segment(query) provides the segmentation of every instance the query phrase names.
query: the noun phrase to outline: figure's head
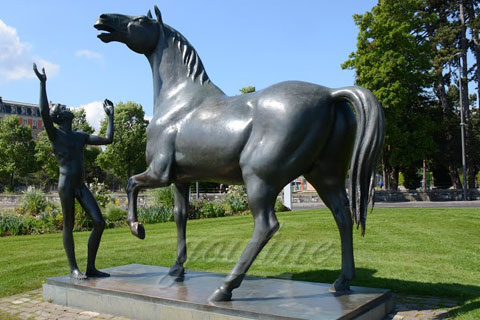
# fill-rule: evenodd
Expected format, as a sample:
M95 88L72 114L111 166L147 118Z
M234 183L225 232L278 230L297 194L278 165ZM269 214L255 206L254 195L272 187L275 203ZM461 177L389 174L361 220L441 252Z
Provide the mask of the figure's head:
M138 53L145 54L149 54L156 48L160 33L163 28L163 24L160 11L156 5L155 8L155 12L157 19L153 19L150 10L146 16L130 16L118 14L101 14L94 26L97 30L106 31L98 35L98 38L102 41L106 43L113 41L121 42L125 44L132 50Z
M60 124L66 121L68 121L72 122L74 115L65 105L57 104L53 104L50 108L50 116L53 122L57 124Z

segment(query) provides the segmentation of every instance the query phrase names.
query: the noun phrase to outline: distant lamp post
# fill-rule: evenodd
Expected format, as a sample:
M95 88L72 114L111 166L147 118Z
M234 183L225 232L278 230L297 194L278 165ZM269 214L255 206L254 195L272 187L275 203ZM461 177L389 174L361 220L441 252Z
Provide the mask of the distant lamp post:
M462 92L461 69L461 57L464 53L460 52L455 55L458 59L458 65L459 87L459 92L460 114L460 120L461 136L462 158L463 181L463 200L466 201L467 199L467 194L466 171L466 167L465 144L465 125L464 118L463 101Z

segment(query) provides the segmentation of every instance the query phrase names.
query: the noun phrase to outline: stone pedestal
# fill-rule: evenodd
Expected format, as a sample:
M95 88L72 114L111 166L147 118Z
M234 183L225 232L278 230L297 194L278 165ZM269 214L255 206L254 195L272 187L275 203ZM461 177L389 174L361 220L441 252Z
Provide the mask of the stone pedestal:
M70 307L116 315L134 319L382 319L395 307L390 290L354 287L348 295L334 295L328 291L330 284L326 284L268 278L246 277L241 287L234 291L233 300L228 302L207 302L209 296L223 281L226 275L213 273L187 270L183 281L177 281L168 275L168 268L134 264L116 267L103 270L110 273L112 277L82 281L72 279L68 276L49 278L43 288L44 300Z

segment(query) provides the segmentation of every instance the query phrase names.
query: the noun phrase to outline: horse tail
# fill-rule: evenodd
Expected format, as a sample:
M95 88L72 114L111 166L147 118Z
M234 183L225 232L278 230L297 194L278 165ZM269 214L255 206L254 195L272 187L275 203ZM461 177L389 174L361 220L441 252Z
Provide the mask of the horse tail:
M375 171L376 164L383 144L385 133L385 122L383 110L375 96L368 89L356 86L331 90L334 101L339 101L348 102L353 108L356 116L357 124L355 142L350 166L349 181L349 185L350 207L352 218L357 224L357 228L361 225L361 234L364 235L365 229L367 211L369 202L372 202L372 210L374 205Z

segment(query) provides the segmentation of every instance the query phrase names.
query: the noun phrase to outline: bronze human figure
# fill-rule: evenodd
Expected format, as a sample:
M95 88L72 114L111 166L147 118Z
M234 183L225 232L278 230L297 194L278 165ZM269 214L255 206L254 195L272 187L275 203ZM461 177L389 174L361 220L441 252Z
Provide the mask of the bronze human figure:
M274 209L274 203L283 186L302 174L316 189L322 199L332 212L340 232L342 252L342 273L332 286L332 291L340 292L349 290L349 282L354 278L354 263L352 241L353 218L364 231L370 193L374 185L371 180L384 137L384 120L383 111L377 100L369 90L359 87L332 89L310 83L295 81L283 82L253 93L230 97L225 95L209 78L195 49L177 30L163 23L160 11L155 7L156 19L149 13L145 16L129 16L117 14L101 14L94 27L105 32L97 36L104 42L118 41L125 44L132 50L146 56L152 69L154 90L154 115L147 129L146 159L149 166L147 170L129 179L127 189L129 205L128 220L132 233L140 238L145 238L144 228L137 220L137 196L140 189L164 187L173 183L175 198L174 214L177 227L177 260L170 270L170 275L179 276L185 271L183 265L186 260L185 232L188 206L188 186L193 181L212 181L229 184L246 184L249 203L254 219L253 236L237 263L222 285L210 297L210 301L223 301L231 299L233 289L239 287L247 271L260 251L279 228ZM345 181L350 164L350 204L345 189Z
M72 130L72 121L75 115L64 106L54 105L50 110L46 92L46 83L47 79L44 68L41 74L34 63L33 69L40 81L40 111L48 137L59 165L59 179L58 188L63 214L63 242L70 268L70 277L77 279L85 279L89 277L106 277L110 275L96 269L95 262L100 242L105 225L100 209L95 199L85 183L84 162L83 150L86 144L95 145L104 145L112 143L114 133L113 118L114 114L113 103L106 99L104 103L104 110L108 117L107 137L102 137ZM87 268L85 274L79 271L75 256L73 234L75 210L75 198L79 202L85 211L93 221L93 228L88 243L88 251ZM58 124L58 129L52 124Z

